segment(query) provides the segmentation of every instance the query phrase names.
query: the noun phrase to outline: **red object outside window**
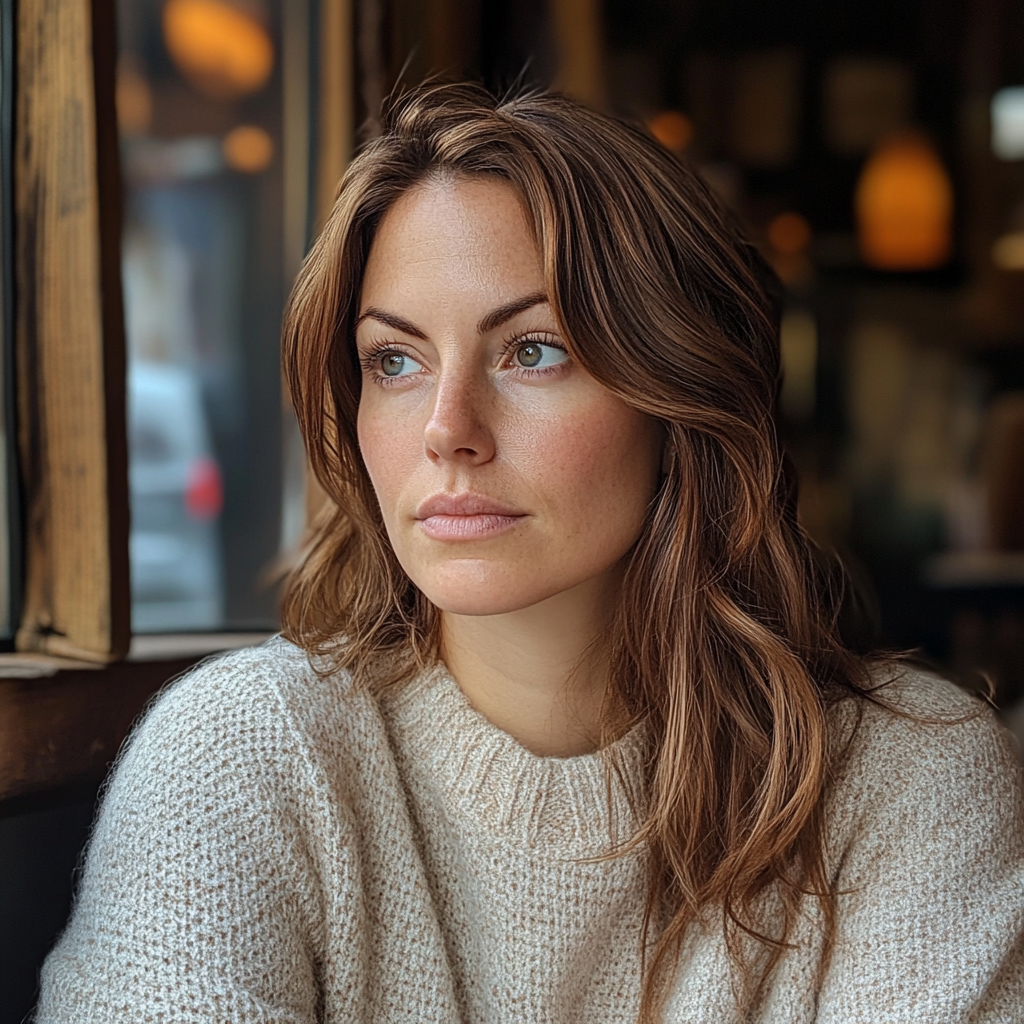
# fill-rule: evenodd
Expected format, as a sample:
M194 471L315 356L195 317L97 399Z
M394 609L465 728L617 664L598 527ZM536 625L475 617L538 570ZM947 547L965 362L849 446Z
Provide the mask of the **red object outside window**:
M185 504L187 512L192 518L202 521L210 521L217 518L223 509L223 483L218 465L212 458L205 456L196 460L190 468L185 494Z

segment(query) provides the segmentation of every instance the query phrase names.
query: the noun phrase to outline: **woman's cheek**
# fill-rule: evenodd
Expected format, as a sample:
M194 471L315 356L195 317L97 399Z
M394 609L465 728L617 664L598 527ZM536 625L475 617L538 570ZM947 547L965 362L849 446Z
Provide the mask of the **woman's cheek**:
M416 451L422 449L422 437L417 445L415 438L410 436L406 417L399 415L389 415L388 411L379 407L365 411L361 409L357 424L357 430L360 449L366 469L386 519L388 515L389 498L396 497L403 480L407 479Z

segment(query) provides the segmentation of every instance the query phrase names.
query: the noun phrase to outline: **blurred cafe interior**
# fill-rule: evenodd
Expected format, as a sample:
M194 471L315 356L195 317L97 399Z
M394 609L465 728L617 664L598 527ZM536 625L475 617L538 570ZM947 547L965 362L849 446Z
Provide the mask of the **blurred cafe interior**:
M973 690L990 686L1005 721L1024 737L1024 0L292 0L74 0L91 32L96 87L95 136L114 140L105 193L115 197L123 346L123 433L100 440L110 468L121 442L128 518L110 514L105 534L126 551L122 649L57 665L62 650L32 641L26 620L34 605L33 504L25 485L21 372L16 354L21 281L16 152L31 124L18 91L30 82L23 45L39 0L3 0L4 382L0 627L10 664L0 662L3 715L21 735L50 736L35 704L44 677L55 708L59 693L91 693L88 712L65 711L47 754L0 762L0 920L21 922L0 940L0 1024L19 1022L33 1001L35 972L66 915L74 868L102 777L132 719L158 685L203 655L268 635L276 629L276 589L319 499L306 477L303 448L281 388L277 339L287 291L353 152L379 130L380 105L391 92L431 75L480 79L496 90L550 86L644 124L662 144L692 163L732 209L784 282L780 429L799 472L801 521L823 550L840 556L855 582L867 624L889 648L912 649Z
M692 161L741 219L784 281L782 427L800 473L802 522L823 548L838 551L875 609L885 644L921 649L970 686L989 676L1005 709L1024 697L1024 23L1020 0L844 0L826 5L797 0L447 0L273 3L226 0L123 0L118 7L117 103L124 196L122 278L127 332L133 628L136 632L274 628L273 568L300 538L306 510L302 449L278 392L277 331L286 291L352 149L375 133L382 97L429 74L480 77L495 89L551 85L646 124L662 143Z

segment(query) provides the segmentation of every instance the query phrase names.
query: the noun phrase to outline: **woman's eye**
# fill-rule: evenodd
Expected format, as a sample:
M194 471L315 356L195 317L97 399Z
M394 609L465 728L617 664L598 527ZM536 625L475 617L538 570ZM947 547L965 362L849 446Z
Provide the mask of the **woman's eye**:
M417 362L410 357L398 352L386 352L380 358L381 371L384 376L392 378L409 375L421 368Z
M569 356L565 350L557 346L534 342L527 342L517 348L512 360L519 366L530 369L551 367L566 361Z

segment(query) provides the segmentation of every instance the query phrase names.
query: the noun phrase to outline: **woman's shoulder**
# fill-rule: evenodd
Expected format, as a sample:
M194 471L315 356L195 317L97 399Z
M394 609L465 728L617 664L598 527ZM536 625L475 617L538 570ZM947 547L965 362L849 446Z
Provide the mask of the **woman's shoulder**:
M907 665L891 664L873 669L871 689L866 697L844 699L833 709L832 732L838 753L832 799L832 814L844 831L857 831L858 824L875 829L881 818L908 826L958 820L1001 829L1007 825L1024 832L1024 778L1014 742L988 705L937 674Z
M352 735L373 730L373 701L344 674L318 675L298 648L278 638L258 647L210 659L164 689L134 730L109 780L93 831L72 922L45 967L41 1020L194 1020L228 1006L216 1019L268 1020L269 1006L292 1020L299 996L314 1006L316 987L308 963L313 951L325 948L327 929L348 933L349 922L332 922L327 909L358 898L346 863L361 840L361 816L374 809L359 798L361 783L388 754L378 743L359 752Z
M271 769L308 756L324 747L343 750L353 733L379 731L379 716L372 698L354 683L346 672L318 674L303 650L278 636L261 645L210 658L162 689L138 723L123 752L119 766L120 775L137 771L164 772L171 768L210 771L216 766L237 772Z
M871 669L869 686L862 695L841 700L833 710L833 732L838 741L846 743L846 756L852 762L906 763L910 754L915 754L914 763L923 766L963 758L970 760L995 756L1015 762L1010 735L999 723L991 707L980 698L934 672L899 662L875 666Z
M1012 742L987 705L937 676L906 665L876 668L870 698L850 698L833 709L842 745L826 813L826 858L837 902L835 947L826 980L817 998L820 1015L829 1020L1016 1020L1021 1001L1021 938L1024 933L1024 785Z
M303 650L279 635L260 645L210 657L167 684L152 701L145 720L162 717L195 718L212 725L247 718L254 724L279 718L282 711L313 707L317 715L337 706L358 701L358 691L345 671L321 674L315 671Z

